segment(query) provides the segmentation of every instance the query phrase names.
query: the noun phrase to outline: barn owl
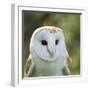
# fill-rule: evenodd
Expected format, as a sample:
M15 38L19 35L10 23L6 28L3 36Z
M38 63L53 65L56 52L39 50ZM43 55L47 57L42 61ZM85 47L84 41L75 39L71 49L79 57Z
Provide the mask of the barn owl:
M37 28L32 35L30 42L30 54L26 62L24 69L24 76L53 76L66 75L70 74L70 71L68 67L68 62L71 63L72 61L72 60L67 51L65 43L64 36L62 29L59 28L54 26L43 26L38 28Z

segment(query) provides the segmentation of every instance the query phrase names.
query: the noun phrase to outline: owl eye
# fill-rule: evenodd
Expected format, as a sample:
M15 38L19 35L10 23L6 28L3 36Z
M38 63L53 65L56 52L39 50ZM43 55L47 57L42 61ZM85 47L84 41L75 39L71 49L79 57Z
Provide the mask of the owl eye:
M60 40L56 40L55 43L57 45L59 41Z
M42 40L41 43L43 45L47 45L47 41L46 40Z

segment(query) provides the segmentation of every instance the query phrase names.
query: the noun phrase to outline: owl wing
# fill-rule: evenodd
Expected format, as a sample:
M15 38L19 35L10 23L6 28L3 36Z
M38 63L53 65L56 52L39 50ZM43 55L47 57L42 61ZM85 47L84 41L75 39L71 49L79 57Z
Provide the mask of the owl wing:
M24 67L24 77L29 77L32 72L34 67L34 63L32 61L31 55L29 55L29 56Z
M67 64L72 64L72 59L69 55L67 51Z
M63 75L70 75L71 73L69 69L68 64L71 64L72 63L72 59L69 55L67 51L67 65L65 66L64 67L62 71L63 71Z
M62 69L63 75L70 75L71 73L68 67L69 66L64 66L63 71Z

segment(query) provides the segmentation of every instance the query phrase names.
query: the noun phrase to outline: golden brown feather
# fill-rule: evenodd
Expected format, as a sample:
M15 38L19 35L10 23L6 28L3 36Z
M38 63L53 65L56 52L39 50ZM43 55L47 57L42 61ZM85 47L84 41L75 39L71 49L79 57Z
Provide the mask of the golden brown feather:
M72 64L72 59L68 54L67 58L67 62L68 64Z
M32 62L31 58L31 54L28 58L24 67L24 77L30 76L29 75L29 69Z

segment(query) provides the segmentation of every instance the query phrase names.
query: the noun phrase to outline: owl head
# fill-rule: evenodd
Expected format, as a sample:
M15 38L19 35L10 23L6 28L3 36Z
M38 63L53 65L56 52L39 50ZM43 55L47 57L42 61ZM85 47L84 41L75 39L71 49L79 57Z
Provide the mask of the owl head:
M43 26L41 27L36 29L32 35L30 43L30 52L32 56L33 59L34 57L38 59L38 58L45 61L54 61L60 59L62 60L66 58L66 48L65 43L64 36L63 32L60 28L52 26Z

